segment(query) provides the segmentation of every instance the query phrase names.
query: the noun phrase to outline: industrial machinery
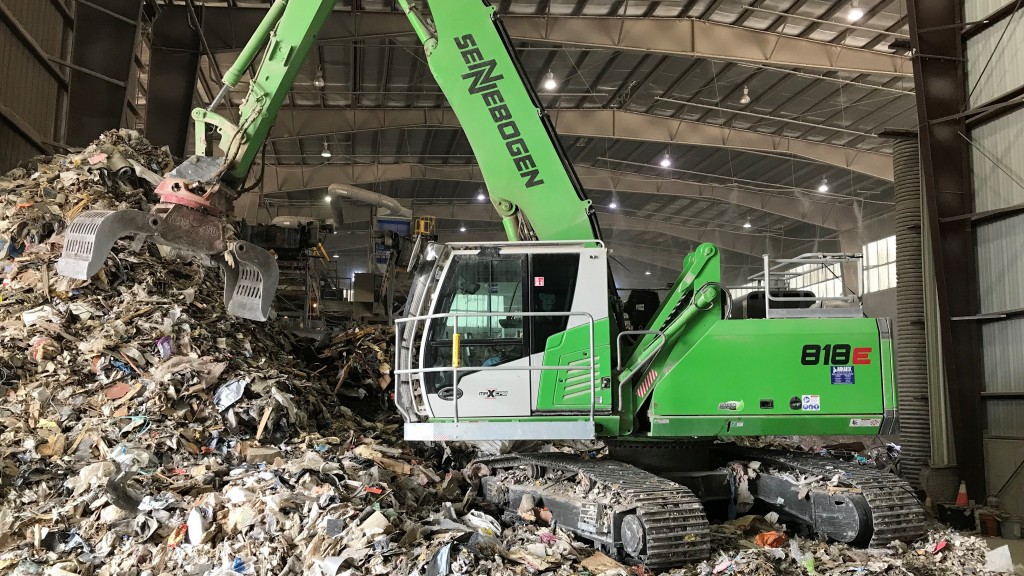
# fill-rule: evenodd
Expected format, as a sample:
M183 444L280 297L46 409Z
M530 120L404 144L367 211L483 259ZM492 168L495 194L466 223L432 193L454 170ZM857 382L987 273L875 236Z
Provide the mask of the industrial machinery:
M786 318L731 319L729 293L721 283L719 250L704 243L683 259L680 275L643 330L626 330L597 217L493 8L481 0L430 0L428 17L408 0L398 1L424 47L430 69L462 124L509 242L441 244L419 237L407 266L415 273L404 316L396 321L396 401L408 441L604 439L611 458L583 461L561 454L504 455L481 461L489 473L482 480L484 495L513 514L531 500L549 510L557 523L612 554L659 569L706 557L710 549L705 506L720 502L741 510L752 504L776 509L787 522L804 525L807 531L840 541L875 546L918 537L923 531L923 512L907 483L884 471L809 455L738 448L715 440L743 436L892 434L898 429L889 320L825 316L813 308L792 308ZM97 272L116 238L132 234L214 257L226 270L225 296L229 313L265 320L276 281L276 267L270 255L236 239L223 220L235 188L240 187L312 42L334 4L334 0L278 0L224 80L225 88L209 108L194 111L197 155L172 172L158 190L161 201L152 212L86 212L68 228L59 273L83 278ZM265 44L263 59L235 125L211 111ZM220 133L218 157L209 146L208 128Z
M473 149L493 205L502 218L509 242L429 244L414 259L414 286L396 330L396 402L405 419L405 438L414 441L458 440L462 441L604 439L611 458L583 461L563 454L511 454L481 460L489 472L482 479L483 493L513 516L534 504L549 509L556 522L609 553L659 569L706 557L710 548L704 504L742 509L751 504L773 509L810 533L841 541L875 546L922 535L924 514L909 485L895 475L872 468L811 455L741 448L716 440L744 436L892 434L898 429L890 321L864 317L860 309L841 311L796 303L769 302L773 312L761 319L731 319L729 291L721 284L719 250L704 243L683 259L680 276L642 329L626 330L598 220L493 8L479 0L430 0L429 18L408 0L398 0L424 46L429 67L455 112ZM778 274L766 261L766 278ZM632 322L643 316L633 305Z

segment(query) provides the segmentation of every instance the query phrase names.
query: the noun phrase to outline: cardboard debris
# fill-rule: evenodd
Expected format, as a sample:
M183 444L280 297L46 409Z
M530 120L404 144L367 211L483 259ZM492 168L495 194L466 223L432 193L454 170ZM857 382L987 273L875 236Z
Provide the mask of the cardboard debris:
M614 560L601 552L597 552L584 560L580 563L581 567L585 569L595 576L600 576L609 572L618 571L625 571L625 566Z

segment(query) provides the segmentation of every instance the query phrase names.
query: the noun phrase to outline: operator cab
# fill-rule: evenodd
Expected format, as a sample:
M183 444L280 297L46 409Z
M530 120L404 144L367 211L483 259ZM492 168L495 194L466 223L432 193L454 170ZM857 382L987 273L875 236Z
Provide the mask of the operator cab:
M423 318L420 328L422 337L408 343L413 361L424 371L412 375L418 412L433 419L455 416L453 382L459 380L459 417L529 416L541 412L588 412L591 400L590 370L545 370L538 367L588 362L592 349L603 364L610 363L608 344L607 253L598 243L541 242L521 243L480 244L447 244L448 250L440 254L427 283L421 287L431 295L420 304ZM610 408L610 398L601 397L596 399ZM430 370L457 365L459 370Z

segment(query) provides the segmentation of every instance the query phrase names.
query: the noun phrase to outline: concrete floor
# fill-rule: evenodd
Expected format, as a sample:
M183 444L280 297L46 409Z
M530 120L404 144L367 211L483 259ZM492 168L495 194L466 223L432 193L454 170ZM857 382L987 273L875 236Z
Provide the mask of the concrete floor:
M1012 559L1015 565L1018 564L1024 564L1024 540L1011 540L993 537L985 537L990 549L995 549L1005 545L1009 546Z

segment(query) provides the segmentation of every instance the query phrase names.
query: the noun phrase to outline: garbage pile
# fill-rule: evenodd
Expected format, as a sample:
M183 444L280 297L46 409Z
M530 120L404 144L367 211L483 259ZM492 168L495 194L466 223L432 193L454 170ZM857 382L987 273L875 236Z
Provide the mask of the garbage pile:
M172 156L129 129L108 132L83 151L34 160L0 178L0 574L62 576L253 575L426 575L469 574L644 575L644 567L626 566L573 539L543 512L502 525L461 471L472 455L455 445L411 446L401 442L401 423L393 412L368 418L348 407L366 395L385 397L390 388L391 335L388 330L355 325L337 335L311 360L276 322L257 324L227 316L221 300L220 270L155 246L126 240L116 245L103 270L88 282L58 277L55 271L66 223L86 208L149 210L158 180L175 165ZM788 538L784 527L764 518L756 535L732 524L715 527L715 557L674 574L981 574L988 559L982 542L953 533L933 533L926 542L878 552Z
M712 527L713 557L691 571L680 571L676 574L777 576L862 574L930 576L976 574L1011 574L1015 571L1006 546L990 551L983 538L965 535L937 527L918 543L906 544L897 541L884 549L862 549L840 544L788 537L777 517L745 516L736 520Z

